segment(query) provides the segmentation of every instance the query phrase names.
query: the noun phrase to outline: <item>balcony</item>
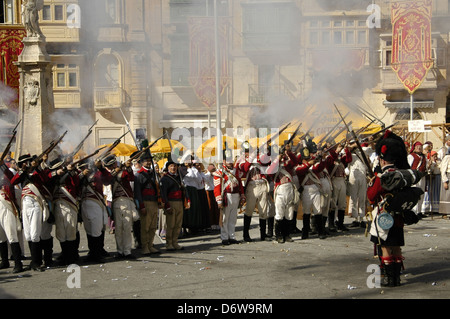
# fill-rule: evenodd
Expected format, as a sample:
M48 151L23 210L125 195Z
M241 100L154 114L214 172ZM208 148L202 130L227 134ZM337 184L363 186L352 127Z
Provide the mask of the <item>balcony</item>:
M94 106L96 110L101 110L105 109L118 108L125 106L126 102L126 96L125 91L121 88L102 88L96 87L98 88L94 88Z
M391 69L387 67L387 68L381 70L381 88L383 91L404 90L405 88L398 78L395 72ZM420 86L421 89L437 89L438 83L436 73L432 67L428 72L424 81Z

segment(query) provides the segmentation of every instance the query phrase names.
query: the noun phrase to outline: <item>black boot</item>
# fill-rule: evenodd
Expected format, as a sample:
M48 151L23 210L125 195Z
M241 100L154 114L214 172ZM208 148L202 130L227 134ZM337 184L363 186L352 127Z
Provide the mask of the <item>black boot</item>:
M337 231L339 232L348 231L348 229L344 226L345 210L338 210L338 216Z
M65 242L66 254L65 253L66 257L65 260L67 265L70 265L76 263L78 259L78 250L77 241L75 240L73 241L67 241Z
M57 258L57 262L59 266L66 266L68 265L67 260L68 250L67 245L67 241L63 241L65 242L60 242L61 252L60 256Z
M260 218L259 220L259 224L260 234L261 241L265 241L267 237L266 233L266 229L267 221L264 219Z
M102 236L95 237L91 236L91 248L88 257L88 261L99 263L104 261L102 256L102 252L103 246Z
M302 239L307 239L309 238L310 224L310 218L311 218L310 214L304 214L303 217L303 224L302 235Z
M75 256L78 261L79 257L79 250L80 240L81 240L79 231L77 231L76 236L76 238L73 244L74 246L74 251L75 249L76 256Z
M401 258L396 258L394 264L394 286L400 286L401 284L401 273L403 266L403 258L399 257Z
M109 257L110 255L104 248L105 231L102 231L99 241L100 241L99 246L100 244L100 256L103 257Z
M320 239L324 239L326 238L326 234L324 229L323 216L321 215L316 215L315 214L314 219L316 226L318 235Z
M266 238L272 239L274 235L274 222L275 218L273 217L269 217L267 220L267 233Z
M301 232L302 231L298 229L297 224L297 220L298 212L296 211L294 211L294 216L292 221L291 222L291 227L292 227L290 231L291 234L300 234Z
M326 225L328 217L327 216L323 216L322 214L322 220L323 230L326 236L329 236L330 234L330 233L327 228Z
M13 271L13 273L19 273L24 271L22 262L21 257L21 251L20 244L18 243L11 243L11 248L13 257L15 264Z
M284 239L282 232L282 224L283 220L275 220L275 233L276 239L278 243L283 243L285 242Z
M42 268L42 248L40 240L39 242L29 242L30 249L31 253L31 258L30 269L37 271L44 271L44 268Z
M394 275L395 270L395 268L394 270L395 264L393 263L389 264L385 264L384 267L384 279L381 283L381 286L386 287L394 287L395 285L395 273Z
M290 236L291 231L292 227L292 222L291 220L283 219L282 229L284 241L287 242L291 242L293 241L291 237Z
M243 235L244 241L248 242L252 242L252 240L250 237L249 232L251 221L252 216L248 216L244 214L244 224Z
M50 238L45 240L41 240L41 244L43 251L43 258L45 267L51 267L53 263L53 258L52 260L53 252L53 237Z
M335 232L337 231L335 223L335 210L330 210L328 214L328 230L331 232Z
M4 243L0 243L0 256L1 258L0 269L5 269L10 267L10 265L8 257L8 246L7 242L2 242Z

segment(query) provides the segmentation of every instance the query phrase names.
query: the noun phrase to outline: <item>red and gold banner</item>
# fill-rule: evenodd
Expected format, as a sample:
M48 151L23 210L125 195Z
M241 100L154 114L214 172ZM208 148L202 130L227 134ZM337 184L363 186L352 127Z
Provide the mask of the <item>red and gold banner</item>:
M210 107L216 103L216 66L215 43L215 25L213 17L197 17L188 19L190 39L190 67L189 82L193 87L196 95L202 102L205 106ZM221 95L230 82L228 58L228 20L225 18L219 18L218 23L219 64L220 76L219 91Z
M433 66L431 47L431 29L432 7L432 0L419 0L417 1L400 1L392 4L391 19L393 29L392 46L392 68L396 73L398 77L410 94L413 94L419 87L424 80L428 71Z
M17 66L13 63L18 61L18 58L21 53L23 49L23 45L22 40L26 35L26 31L23 29L18 29L16 28L12 29L0 29L0 81L17 91L17 99L18 101L18 95L20 74L19 74ZM16 103L13 102L12 104L17 104L17 101L15 101Z

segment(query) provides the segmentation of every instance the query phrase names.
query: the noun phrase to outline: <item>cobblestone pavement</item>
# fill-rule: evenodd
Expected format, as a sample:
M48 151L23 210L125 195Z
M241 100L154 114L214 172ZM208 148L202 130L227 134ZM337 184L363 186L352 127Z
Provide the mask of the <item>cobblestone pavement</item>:
M78 270L70 273L66 267L47 269L43 272L28 271L18 274L12 274L12 268L0 270L0 297L24 299L155 299L159 300L168 299L184 305L185 301L216 300L251 300L290 299L439 299L450 297L450 265L449 261L450 235L450 221L441 215L423 218L418 224L405 227L405 269L402 275L402 286L393 288L370 288L370 265L379 263L373 256L373 247L363 228L351 228L347 233L334 233L325 239L320 239L315 236L303 241L300 236L294 236L292 243L263 242L259 240L258 218L255 214L252 220L251 235L255 242L222 246L218 232L197 234L180 240L185 249L177 252L166 252L162 241L158 237L156 245L163 252L159 255L141 256L139 251L135 250L136 260L118 260L111 256L102 264L83 263L87 250L85 232L81 227L80 262ZM113 256L115 251L114 235L106 234L105 247ZM242 239L242 229L243 219L241 214L238 219L237 232L238 239ZM60 253L59 244L55 238L54 258ZM25 259L23 265L29 265L29 259ZM297 226L301 229L302 222L298 221ZM352 221L346 217L346 225ZM72 287L79 282L79 288Z

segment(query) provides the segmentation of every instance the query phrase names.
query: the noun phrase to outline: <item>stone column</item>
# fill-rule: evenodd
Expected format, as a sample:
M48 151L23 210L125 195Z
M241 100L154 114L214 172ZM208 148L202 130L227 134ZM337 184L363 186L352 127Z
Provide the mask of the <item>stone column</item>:
M27 153L39 155L44 149L48 147L51 141L57 138L51 131L50 116L54 109L53 94L52 64L49 56L46 51L46 43L45 38L39 28L37 21L32 20L34 24L24 24L27 28L27 37L23 38L24 47L22 52L18 59L17 65L20 73L19 104L19 119L22 120L18 134L16 146L16 154L19 156ZM24 19L24 21L30 21L30 17ZM30 14L24 10L23 15ZM31 17L35 16L38 12L34 12Z

